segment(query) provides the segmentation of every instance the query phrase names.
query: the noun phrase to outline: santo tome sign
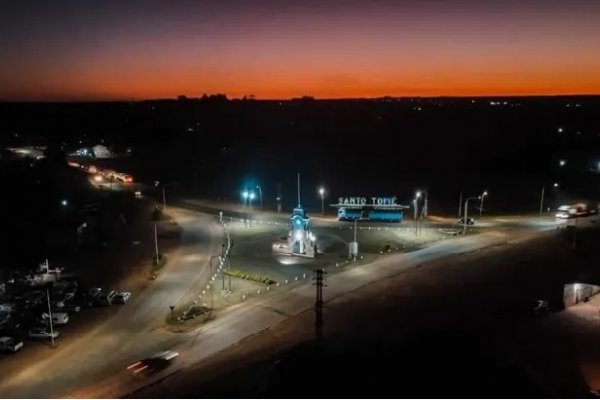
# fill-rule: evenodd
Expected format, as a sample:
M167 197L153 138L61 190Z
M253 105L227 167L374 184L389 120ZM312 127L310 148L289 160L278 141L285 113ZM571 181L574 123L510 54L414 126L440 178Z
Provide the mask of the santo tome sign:
M390 205L396 205L397 198L395 196L391 197L358 197L339 197L338 201L338 205L343 206L360 206L371 205L375 206Z

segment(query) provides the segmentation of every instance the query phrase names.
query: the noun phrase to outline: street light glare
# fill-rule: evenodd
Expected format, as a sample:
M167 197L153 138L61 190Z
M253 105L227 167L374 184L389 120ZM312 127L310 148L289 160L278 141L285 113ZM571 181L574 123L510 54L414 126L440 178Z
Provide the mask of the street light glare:
M561 167L566 165L566 160L561 160L560 159L559 164Z
M61 201L61 205L63 206L67 206L68 202L66 199L64 199Z
M249 195L248 191L244 191L243 193L242 191L242 197L245 199L247 199Z
M553 185L553 187L557 188L559 185L556 181Z
M325 190L322 186L320 189L319 187L319 193L321 196L324 195Z
M483 196L487 196L488 194L487 190L486 192L485 190L482 195Z
M250 192L249 195L250 200L252 200L256 197L255 196L254 192Z
M416 198L419 198L421 195L421 191L417 191L416 194Z

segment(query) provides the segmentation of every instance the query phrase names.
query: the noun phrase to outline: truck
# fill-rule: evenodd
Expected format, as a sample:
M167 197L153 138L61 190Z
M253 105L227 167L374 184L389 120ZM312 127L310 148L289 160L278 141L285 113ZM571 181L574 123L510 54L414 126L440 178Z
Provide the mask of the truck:
M0 337L0 351L3 352L10 352L14 353L18 351L23 347L23 343L22 341L18 341L10 337Z

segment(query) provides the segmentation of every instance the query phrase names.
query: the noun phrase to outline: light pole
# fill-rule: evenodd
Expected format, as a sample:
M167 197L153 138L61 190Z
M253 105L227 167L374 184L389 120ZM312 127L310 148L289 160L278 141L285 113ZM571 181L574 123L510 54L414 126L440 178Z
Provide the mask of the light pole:
M47 289L47 299L49 318L47 319L49 319L51 334L51 341L53 348L55 344L54 341L53 326L52 315L51 306L49 294L49 289Z
M543 213L544 198L545 192L545 186L542 186L541 193L540 207L540 211L539 212L541 216Z
M247 205L247 201L249 196L249 192L246 190L245 190L242 192L243 204L245 206Z
M467 231L468 217L468 204L469 200L480 199L481 197L482 196L478 196L476 197L469 197L465 200L464 207L464 211L463 230L463 235L466 235Z
M487 191L484 191L480 197L481 200L480 205L480 217L482 216L483 204L485 196L489 195Z
M324 210L324 199L325 189L322 187L320 187L318 191L320 195L321 199L322 207L322 215L325 215Z
M458 217L459 219L462 213L462 205L463 193L461 190L459 198L458 211Z
M418 234L418 223L419 219L418 208L418 199L420 198L421 194L420 190L419 192L418 190L415 195L415 197L413 201L414 205L414 209L415 229L415 236L419 235Z
M255 196L254 192L250 192L248 196L249 202L249 206L251 209L252 205L252 201L255 197Z
M261 210L263 207L263 202L262 189L260 185L258 185L255 187L259 190L260 204Z

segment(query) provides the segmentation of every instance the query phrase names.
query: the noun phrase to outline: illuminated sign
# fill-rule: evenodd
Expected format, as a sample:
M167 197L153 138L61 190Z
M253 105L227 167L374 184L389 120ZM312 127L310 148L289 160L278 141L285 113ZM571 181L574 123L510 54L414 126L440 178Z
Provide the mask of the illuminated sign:
M395 196L393 197L339 197L338 202L339 205L352 206L360 206L371 205L375 206L388 205L396 205L397 198Z

